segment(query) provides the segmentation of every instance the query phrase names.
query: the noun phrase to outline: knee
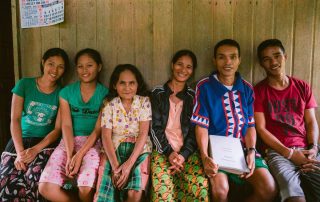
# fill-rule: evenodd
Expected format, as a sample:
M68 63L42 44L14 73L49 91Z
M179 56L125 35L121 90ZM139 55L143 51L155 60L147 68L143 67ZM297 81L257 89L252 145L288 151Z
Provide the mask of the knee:
M43 196L47 195L48 191L49 191L49 187L47 183L39 183L38 187L39 193Z
M229 189L229 187L227 186L212 186L212 192L214 199L218 201L222 200L226 200L228 195Z
M260 197L262 201L271 201L277 196L278 192L277 187L275 183L270 183L266 184L262 185L264 186L256 187L255 191Z
M85 198L91 197L92 194L93 196L93 188L89 187L79 187L79 195L80 199Z
M133 202L137 201L138 202L142 200L143 191L141 191L129 190L128 193L128 199L127 201Z

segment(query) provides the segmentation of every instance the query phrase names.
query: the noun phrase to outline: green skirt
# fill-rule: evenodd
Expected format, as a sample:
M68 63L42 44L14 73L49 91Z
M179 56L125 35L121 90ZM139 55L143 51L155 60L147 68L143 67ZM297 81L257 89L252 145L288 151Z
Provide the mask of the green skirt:
M132 169L127 183L123 190L119 190L114 187L112 183L111 176L111 172L112 170L110 162L106 160L105 166L100 183L98 190L98 194L96 196L96 201L101 202L113 202L124 201L128 190L135 190L137 191L145 189L146 182L146 178L148 179L149 175L148 170L149 163L150 157L149 159L150 153L144 153L139 156ZM130 156L133 151L135 144L130 142L122 142L118 147L116 151L117 158L120 164L123 164Z

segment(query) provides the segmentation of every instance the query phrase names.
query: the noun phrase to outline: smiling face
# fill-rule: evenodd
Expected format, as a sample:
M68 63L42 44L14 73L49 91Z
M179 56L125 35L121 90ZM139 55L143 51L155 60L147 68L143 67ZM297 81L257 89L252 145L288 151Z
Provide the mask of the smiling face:
M77 61L77 71L80 81L86 83L95 82L97 81L98 73L100 72L101 68L101 64L97 64L89 55L85 54L81 56L80 56Z
M190 56L184 55L186 56L182 56L173 64L172 65L172 71L173 77L172 79L179 82L186 82L191 76L193 72L193 64L192 60Z
M285 74L285 64L287 57L287 55L282 51L280 47L275 46L271 46L266 48L261 52L261 57L260 64L265 70L268 76L279 76Z
M115 86L114 87L116 90L119 97L124 101L131 101L136 94L137 92L138 87L138 83L134 74L129 70L124 70L124 71L120 73L119 78Z
M229 77L233 77L238 69L241 60L240 58L237 47L232 46L228 45L221 45L217 50L217 52L213 62L216 66L217 70L218 71L220 76L225 78Z
M43 69L43 75L46 79L54 82L58 80L61 77L65 70L65 63L62 57L60 56L52 56L47 59L48 60L42 61Z

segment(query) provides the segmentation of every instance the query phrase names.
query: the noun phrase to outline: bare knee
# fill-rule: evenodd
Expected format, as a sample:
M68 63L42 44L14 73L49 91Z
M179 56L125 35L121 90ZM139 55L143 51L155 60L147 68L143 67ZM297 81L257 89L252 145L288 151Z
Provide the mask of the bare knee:
M59 185L54 184L46 182L42 182L44 183L39 183L38 188L39 192L43 197L47 199L51 199L55 197L55 195L60 193L61 192L60 188L61 189Z
M262 201L273 201L273 200L276 196L278 193L278 191L275 183L272 183L268 184L264 184L264 186L262 187L257 188L254 190L261 200Z
M128 197L127 201L130 202L138 202L142 201L142 199L143 191L129 190L128 193Z
M45 185L48 183L39 183L38 188L40 194L44 196L46 194L47 190L47 186Z
M54 192L55 187L53 186L49 183L43 182L45 183L39 183L38 188L40 194L45 197L51 193Z
M227 199L229 190L229 186L227 185L219 186L213 185L211 189L212 189L212 194L215 200L219 201L223 201Z
M92 201L93 197L94 191L93 192L94 189L90 187L81 186L80 188L79 186L79 197L81 201Z
M211 192L214 199L214 201L227 201L229 189L228 178L226 174L222 173L218 173L217 175L211 178L209 178L211 186Z

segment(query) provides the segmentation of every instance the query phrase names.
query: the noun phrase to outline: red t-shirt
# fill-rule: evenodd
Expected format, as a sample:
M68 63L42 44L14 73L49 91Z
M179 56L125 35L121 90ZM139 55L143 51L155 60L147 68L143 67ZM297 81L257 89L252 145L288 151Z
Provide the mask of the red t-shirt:
M303 81L289 76L289 86L283 90L277 90L269 86L266 79L260 82L254 87L255 99L254 107L255 112L263 112L266 120L266 129L282 142L285 146L290 147L296 146L299 147L307 147L307 139L304 118L304 110L317 107L316 101L309 85Z

